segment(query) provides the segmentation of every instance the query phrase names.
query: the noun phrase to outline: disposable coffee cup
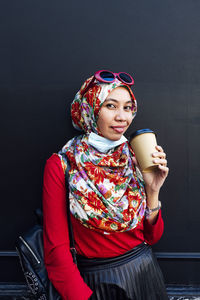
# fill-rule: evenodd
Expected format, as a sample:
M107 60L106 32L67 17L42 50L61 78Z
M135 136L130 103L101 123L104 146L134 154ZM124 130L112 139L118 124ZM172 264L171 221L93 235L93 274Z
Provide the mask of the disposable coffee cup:
M157 143L155 133L150 129L140 129L142 130L138 130L131 135L130 140L130 144L134 152L141 169L144 172L151 172L155 171L155 170L159 164L157 164L153 163L153 159L154 159L152 155L155 151L157 151L155 147L156 147Z

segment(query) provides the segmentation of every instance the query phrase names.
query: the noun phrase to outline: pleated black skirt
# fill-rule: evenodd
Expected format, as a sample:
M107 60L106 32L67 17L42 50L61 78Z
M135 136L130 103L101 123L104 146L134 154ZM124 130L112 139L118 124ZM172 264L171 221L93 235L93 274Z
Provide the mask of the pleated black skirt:
M90 259L78 256L78 267L83 278L87 285L93 290L93 294L90 299L93 300L164 300L168 299L162 273L150 246L144 243L123 255L114 258L102 259Z

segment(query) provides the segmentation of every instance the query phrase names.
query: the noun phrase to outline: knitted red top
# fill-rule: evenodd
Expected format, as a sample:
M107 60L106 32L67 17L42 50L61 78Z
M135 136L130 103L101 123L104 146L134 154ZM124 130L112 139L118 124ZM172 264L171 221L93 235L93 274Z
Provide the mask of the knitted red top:
M47 161L44 172L43 193L44 234L44 255L45 263L49 278L64 300L84 300L88 299L92 293L91 289L85 284L76 265L73 262L69 247L69 242L67 222L66 201L65 176L58 155L54 154ZM156 223L152 226L145 218L143 223L132 230L120 233L104 234L87 228L82 225L72 216L72 223L77 253L90 258L95 257L112 257L120 255L130 250L144 241L151 245L155 244L162 236L164 226L160 210Z

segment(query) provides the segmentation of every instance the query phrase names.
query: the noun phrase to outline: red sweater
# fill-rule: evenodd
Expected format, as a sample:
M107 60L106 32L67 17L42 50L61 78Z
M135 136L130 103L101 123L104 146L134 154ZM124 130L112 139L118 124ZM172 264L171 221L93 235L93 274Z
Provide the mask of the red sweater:
M43 193L44 235L44 255L45 263L49 278L64 300L84 300L88 299L92 293L91 289L85 284L76 265L73 262L69 247L69 242L67 222L66 203L66 199L65 178L60 159L55 153L47 161L44 172ZM156 222L153 226L146 220L140 225L133 230L121 233L113 233L108 235L91 230L81 225L72 215L72 223L77 253L87 257L112 257L120 255L130 250L144 241L151 245L156 243L161 237L163 232L163 220L160 211Z

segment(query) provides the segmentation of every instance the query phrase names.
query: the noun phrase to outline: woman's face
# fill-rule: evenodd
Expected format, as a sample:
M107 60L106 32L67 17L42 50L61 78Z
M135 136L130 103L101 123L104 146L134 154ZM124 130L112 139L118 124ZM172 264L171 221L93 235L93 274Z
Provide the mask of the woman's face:
M98 128L103 136L106 138L114 141L119 140L128 128L131 123L133 118L132 113L132 109L133 103L130 95L127 89L122 87L118 87L113 90L107 97L101 107L98 118L97 123Z

